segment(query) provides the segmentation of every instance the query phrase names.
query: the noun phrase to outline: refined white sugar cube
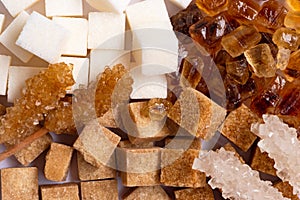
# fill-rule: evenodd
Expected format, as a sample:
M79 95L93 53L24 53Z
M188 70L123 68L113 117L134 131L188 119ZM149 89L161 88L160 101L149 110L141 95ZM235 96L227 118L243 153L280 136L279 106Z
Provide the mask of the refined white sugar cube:
M25 87L26 86L25 81L30 78L37 74L43 70L47 69L43 67L32 67L16 66L12 66L10 67L9 68L9 72L8 85L7 100L8 102L13 103L15 99L19 98L21 97L21 93L22 91Z
M101 11L112 12L122 13L126 8L130 2L132 0L86 0L91 6Z
M46 15L47 17L58 16L82 16L83 14L83 5L82 0L45 0L45 5Z
M36 12L33 12L28 19L21 33L16 42L17 45L32 53L37 56L50 63L56 63L60 57L63 50L67 42L68 37L69 33L65 28L59 25L47 18Z
M1 0L1 1L10 14L11 15L14 17L18 15L18 14L31 6L35 3L39 1L40 0Z
M6 95L7 86L8 72L9 67L11 62L11 57L9 56L4 55L0 55L0 95Z
M141 99L160 98L166 98L167 96L167 80L165 75L149 76L147 76L143 75L140 67L135 67L130 70L130 73L134 81L133 86L132 84L133 90L130 96L131 99Z
M18 37L28 18L29 18L29 14L27 12L23 11L11 22L11 23L3 32L0 36L0 42L17 57L22 61L26 63L27 62L32 58L33 54L32 54L20 47L15 44Z
M69 33L67 43L64 48L62 52L63 55L82 56L86 56L87 54L87 47L88 27L88 22L86 19L82 18L78 18L60 17L53 17L53 21L58 24L62 26L69 31Z
M3 26L5 19L5 15L4 14L0 14L0 34L2 31Z
M88 18L89 23L88 46L89 49L124 49L125 27L125 16L124 14L120 14L108 12L90 12Z
M64 62L67 64L73 64L73 77L76 83L72 86L71 90L67 91L71 93L72 92L76 89L78 89L80 85L82 85L87 86L89 82L88 78L89 74L89 59L87 58L69 57L61 57L59 60L59 62Z
M189 4L190 4L192 0L168 0L180 8L183 9L187 8Z
M130 52L125 50L111 50L99 49L95 49L91 51L90 56L90 68L89 81L95 81L97 76L98 75L103 72L106 66L108 66L112 67L117 64L122 64L127 68L131 67L130 66Z

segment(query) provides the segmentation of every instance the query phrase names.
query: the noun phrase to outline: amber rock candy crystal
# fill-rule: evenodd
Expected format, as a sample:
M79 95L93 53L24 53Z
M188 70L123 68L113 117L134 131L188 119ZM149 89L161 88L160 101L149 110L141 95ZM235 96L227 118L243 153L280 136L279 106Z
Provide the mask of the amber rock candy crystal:
M50 64L47 70L43 71L31 78L26 81L26 88L27 89L23 90L22 97L16 100L14 106L7 109L7 113L4 118L3 123L5 132L0 138L1 143L5 142L9 144L16 144L20 140L34 132L39 124L39 122L43 120L45 115L49 113L49 111L55 109L59 104L59 100L64 97L66 93L66 89L74 84L75 82L73 78L72 73L73 66L62 63L57 64Z
M272 41L279 47L291 50L291 51L295 51L298 49L300 42L300 35L299 35L293 30L286 28L282 27L282 28L277 29L275 33L273 34Z
M300 12L300 1L298 0L286 0L286 2L290 9L295 12Z
M226 10L228 5L228 0L196 0L196 5L207 14L211 16L213 16L219 14L221 12Z
M250 20L254 20L255 18L258 14L261 8L259 4L258 5L257 0L231 0L229 3L229 5L228 10L230 11L230 15L243 22L249 22Z
M300 18L300 14L298 13L288 12L284 20L284 25L288 28L295 29L298 34L300 34L300 22L299 24Z

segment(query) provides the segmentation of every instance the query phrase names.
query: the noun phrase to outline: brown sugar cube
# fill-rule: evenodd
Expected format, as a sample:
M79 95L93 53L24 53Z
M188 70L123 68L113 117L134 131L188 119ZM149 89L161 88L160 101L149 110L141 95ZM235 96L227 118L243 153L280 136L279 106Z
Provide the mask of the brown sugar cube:
M172 149L190 149L201 150L201 140L197 138L181 137L177 137L173 138L166 138L165 141L165 148Z
M46 159L44 171L45 176L48 180L55 181L63 181L66 177L69 167L72 155L73 149L74 148L65 145L56 143L52 143L46 157Z
M205 173L192 169L192 166L195 158L197 158L199 154L199 150L190 149L186 150L178 149L163 149L161 155L161 175L160 177L161 183L167 186L180 187L193 187L193 188L205 186L206 182L206 177Z
M236 145L242 150L246 152L252 145L256 139L257 137L256 135L252 133L250 129L252 123L255 123L259 121L259 118L248 108L244 105L241 105L240 107L230 113L225 120L221 128L220 132L232 142Z
M212 188L207 184L203 187L199 188L190 188L178 190L174 192L176 200L215 200Z
M117 151L117 157L118 169L121 173L122 184L128 187L143 186L151 186L160 185L160 148L153 148L135 149L119 148Z
M275 176L276 176L276 170L274 167L275 161L271 158L270 158L266 152L261 152L259 148L260 147L256 147L255 152L252 159L251 165L250 165L252 169L268 174Z
M118 185L116 180L105 180L103 181L83 182L80 183L81 187L81 199L84 200L118 200Z
M226 110L220 106L215 103L203 94L197 90L190 88L186 88L181 94L179 98L175 103L168 113L168 117L180 126L186 130L192 135L198 138L206 139L210 139L215 133L225 118L226 114Z
M296 194L295 196L293 193L293 187L287 182L283 182L281 181L279 182L275 184L274 183L274 187L278 189L283 195L284 197L289 198L292 200L299 200L299 199Z
M86 161L96 167L101 167L104 165L109 163L114 152L117 146L121 139L121 137L104 127L99 124L98 121L94 121L89 124L85 126L85 127L78 138L74 143L73 147L81 153Z
M60 184L62 185L57 185L41 186L41 190L42 200L52 200L56 199L63 200L79 200L79 192L78 185L76 184Z
M39 138L34 141L28 146L24 148L13 155L16 157L16 158L22 165L27 166L33 161L43 152L49 147L52 141L52 137L48 134Z
M242 162L241 163L245 164L245 161L244 160L239 154L233 146L229 143L228 142L225 146L224 144L224 148L227 152L228 151L234 152L234 155L238 158L240 158L238 159Z
M99 123L103 126L109 128L118 128L117 124L115 120L114 113L113 115L113 110L111 109L109 109L104 115L98 118Z
M39 199L38 192L38 169L35 167L30 167L28 168L12 168L2 169L1 172L1 182L2 200L37 200Z
M116 171L113 169L107 166L103 165L100 167L96 167L86 162L83 157L78 151L77 153L77 157L78 171L79 179L82 181L95 180L104 179L115 178L116 176Z
M149 142L137 144L132 144L130 141L126 140L124 141L119 141L121 142L117 145L121 148L149 148L154 147L154 143L153 142Z
M138 187L127 196L124 198L122 199L125 200L169 200L171 199L167 194L161 187L162 186L150 186L148 187Z

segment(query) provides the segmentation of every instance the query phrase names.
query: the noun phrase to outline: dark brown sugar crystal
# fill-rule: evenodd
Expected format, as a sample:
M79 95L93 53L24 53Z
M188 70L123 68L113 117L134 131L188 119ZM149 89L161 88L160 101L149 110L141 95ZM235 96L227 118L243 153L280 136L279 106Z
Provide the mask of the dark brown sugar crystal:
M226 10L228 5L228 1L230 0L196 0L196 5L208 15L213 16L220 13L221 12Z

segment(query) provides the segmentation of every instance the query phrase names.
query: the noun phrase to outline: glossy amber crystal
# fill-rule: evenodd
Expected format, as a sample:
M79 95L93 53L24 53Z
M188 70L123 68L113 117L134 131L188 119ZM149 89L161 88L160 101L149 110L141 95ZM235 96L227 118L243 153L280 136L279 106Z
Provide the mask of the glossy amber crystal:
M291 50L283 48L279 48L279 50L277 56L277 61L276 66L278 69L285 70L288 65L291 53Z
M184 59L182 68L180 81L182 86L195 88L197 86L201 79L201 75L204 65L203 61L200 56L196 57L189 57L189 56L185 59Z
M153 98L155 99L150 99L141 110L141 114L147 117L149 117L153 120L159 121L163 119L165 117L172 106L173 104L169 101L167 99Z
M296 12L300 12L300 4L299 0L286 0L288 6L292 11Z
M250 21L255 19L259 12L261 8L257 1L255 0L230 0L228 9L230 14L231 15L235 18L239 20L244 23L251 23Z
M243 59L233 60L235 61L230 61L226 63L226 71L228 75L229 76L238 83L243 85L248 81L249 77L249 73L248 64L245 58L241 58Z
M282 27L282 28L277 29L275 33L273 35L272 41L279 47L289 49L292 51L296 51L298 49L300 42L300 35L299 35L293 30L291 30L287 28Z
M300 22L300 15L299 13L289 12L288 12L284 20L284 25L288 28L295 29L298 34L300 34L300 25L299 20Z
M226 10L228 5L228 0L196 0L196 5L208 15L213 16L219 14L221 12Z
M300 71L300 50L298 50L296 51L291 54L287 68L290 69Z

